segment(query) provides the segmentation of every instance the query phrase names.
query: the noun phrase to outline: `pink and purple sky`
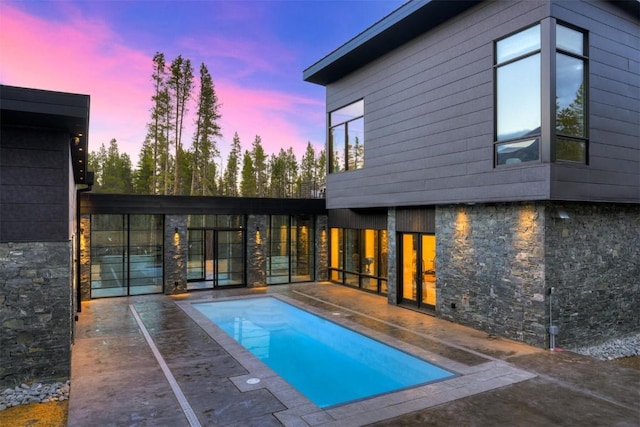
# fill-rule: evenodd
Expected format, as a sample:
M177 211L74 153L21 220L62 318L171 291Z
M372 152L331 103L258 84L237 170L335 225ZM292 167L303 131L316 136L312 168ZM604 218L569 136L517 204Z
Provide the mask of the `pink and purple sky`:
M159 51L164 53L168 64L179 55L191 59L196 77L201 63L206 64L212 76L221 107L223 138L217 142L225 161L235 131L239 135L243 150L250 149L256 134L261 136L263 146L269 155L292 146L299 161L309 141L318 150L324 147L325 136L325 88L302 81L302 71L401 5L403 0L298 0L228 1L218 0L180 1L162 0L26 1L0 0L0 84L91 95L89 143L91 152L115 138L121 151L129 154L135 166L146 131L153 88L151 80L153 54ZM184 132L183 143L187 148L191 144L195 106L191 106Z

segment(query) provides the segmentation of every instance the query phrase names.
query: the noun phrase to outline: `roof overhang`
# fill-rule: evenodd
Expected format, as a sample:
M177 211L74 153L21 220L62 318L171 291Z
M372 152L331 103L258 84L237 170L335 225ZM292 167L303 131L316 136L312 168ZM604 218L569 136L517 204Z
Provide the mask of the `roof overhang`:
M50 129L68 132L75 184L87 184L87 161L90 99L89 95L84 95L0 85L0 123L4 126L17 126Z
M324 86L338 80L413 39L429 31L435 27L482 1L459 0L455 1L447 0L414 0L406 3L343 45L303 71L303 79L308 82L319 84Z

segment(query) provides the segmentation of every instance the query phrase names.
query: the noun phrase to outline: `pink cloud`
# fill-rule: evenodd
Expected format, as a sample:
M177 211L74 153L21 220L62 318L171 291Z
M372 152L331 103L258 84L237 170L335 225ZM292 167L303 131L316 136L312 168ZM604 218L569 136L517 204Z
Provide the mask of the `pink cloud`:
M276 91L247 89L229 82L225 82L215 87L222 104L221 111L224 142L230 144L236 131L239 135L243 149L250 149L256 135L259 135L266 152L277 154L281 148L287 149L292 146L299 161L309 140L318 152L324 143L324 138L318 140L317 135L308 134L306 130L314 127L324 132L324 105L316 100Z
M0 28L0 80L2 84L76 93L89 94L91 98L90 149L94 151L113 138L117 139L119 148L130 155L135 165L145 134L151 105L152 85L151 81L152 55L126 46L126 41L103 20L85 16L72 6L66 7L65 21L47 20L30 15L6 3L0 5L2 16ZM260 135L267 153L276 153L282 148L292 147L300 159L309 139L319 150L324 142L324 137L309 135L309 129L324 132L324 107L321 101L277 91L259 90L242 87L233 80L237 74L219 80L214 69L208 63L220 98L224 139L218 143L224 157L227 153L235 131L239 133L243 149L250 149L256 135ZM273 71L273 65L260 58L259 45L244 41L232 41L212 37L206 40L218 47L214 49L207 43L194 43L189 38L178 42L182 47L193 46L193 52L207 58L205 62L214 61L220 56L233 59L246 66L243 73ZM185 120L184 144L187 148L191 142L193 118ZM193 60L196 75L202 60ZM191 106L191 114L195 114L195 106Z
M74 14L68 22L47 21L31 16L6 4L2 8L2 24L0 28L0 50L3 64L0 70L0 80L3 84L58 91L87 94L91 95L90 148L95 151L101 143L108 143L111 138L116 138L123 151L139 146L144 134L144 126L149 106L148 81L150 58L139 52L126 48L105 23Z

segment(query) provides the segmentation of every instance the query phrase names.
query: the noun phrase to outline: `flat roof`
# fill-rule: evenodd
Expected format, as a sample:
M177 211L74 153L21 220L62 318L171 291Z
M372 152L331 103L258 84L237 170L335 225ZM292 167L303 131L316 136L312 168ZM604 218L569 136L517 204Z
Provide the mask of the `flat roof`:
M76 94L12 86L0 85L0 123L4 126L19 126L61 130L69 133L75 182L81 184L86 183L90 99L89 95Z
M406 3L341 46L303 71L303 79L308 82L319 84L324 86L338 80L374 60L391 51L457 15L480 2L482 0L461 0L457 1L445 0L414 0Z

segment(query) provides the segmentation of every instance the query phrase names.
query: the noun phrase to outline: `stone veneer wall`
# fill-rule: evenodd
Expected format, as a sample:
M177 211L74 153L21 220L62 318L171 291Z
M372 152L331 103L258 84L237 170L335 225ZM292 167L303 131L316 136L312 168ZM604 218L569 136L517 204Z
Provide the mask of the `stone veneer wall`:
M517 340L540 347L545 347L547 336L547 316L544 253L544 206L532 203L517 204L439 206L436 211L437 263L437 292L436 311L439 317L470 326L491 333Z
M316 227L315 250L316 257L315 268L315 280L320 281L325 281L329 280L328 272L329 260L329 254L328 239L329 235L328 218L326 215L319 215L316 220Z
M187 215L165 215L164 236L164 294L178 294L187 292L187 263L188 257L187 234ZM177 227L178 233L174 232Z
M0 387L11 387L21 383L59 381L66 381L70 375L72 316L71 256L72 252L71 242L29 242L25 243L0 243Z
M598 344L606 340L640 332L640 205L568 203L547 203L545 250L547 259L546 274L548 286L555 288L552 297L552 314L554 321L560 328L556 343L559 347L570 348ZM557 214L562 211L569 217L562 220Z
M397 264L397 255L398 257L397 245L396 208L389 208L387 216L388 246L387 265L387 277L388 289L387 300L389 304L397 305L398 301L398 289Z
M266 286L266 243L265 236L267 235L268 223L268 216L264 215L249 215L247 219L246 237L247 251L246 269L247 271L247 287L259 287Z

